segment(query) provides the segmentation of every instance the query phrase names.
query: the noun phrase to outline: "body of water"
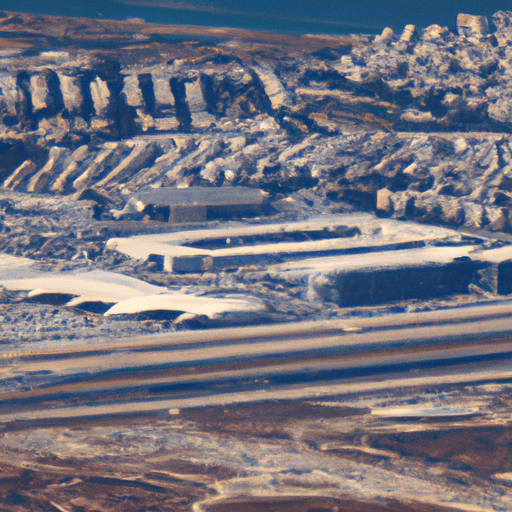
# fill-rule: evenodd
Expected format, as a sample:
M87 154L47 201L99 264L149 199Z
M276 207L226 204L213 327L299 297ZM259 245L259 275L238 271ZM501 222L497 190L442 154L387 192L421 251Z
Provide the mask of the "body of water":
M454 29L457 13L465 12L490 16L496 11L512 9L512 0L430 0L419 2L404 0L176 0L0 0L0 9L12 10L32 13L99 18L124 19L134 17L142 18L149 22L190 25L229 27L280 32L345 34L350 33L379 33L384 26L390 26L396 31L400 31L407 22L422 27L435 23Z

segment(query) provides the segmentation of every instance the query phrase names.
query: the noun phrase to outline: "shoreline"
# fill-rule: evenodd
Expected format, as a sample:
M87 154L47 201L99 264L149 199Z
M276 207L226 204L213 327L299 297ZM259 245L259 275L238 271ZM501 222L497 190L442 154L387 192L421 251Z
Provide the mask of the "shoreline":
M153 23L138 19L119 20L86 18L62 16L28 14L15 11L5 11L0 11L0 34L5 38L27 38L35 35L57 39L63 39L77 41L98 40L98 36L132 36L142 42L152 37L165 36L190 37L191 36L217 39L237 39L249 42L267 43L296 46L312 47L326 45L346 46L356 44L369 39L371 35L358 34L350 35L314 34L290 34L225 27L206 27L198 25L177 25ZM93 29L94 33L88 34L86 29ZM71 37L69 30L76 30ZM103 29L103 34L98 34L99 29Z

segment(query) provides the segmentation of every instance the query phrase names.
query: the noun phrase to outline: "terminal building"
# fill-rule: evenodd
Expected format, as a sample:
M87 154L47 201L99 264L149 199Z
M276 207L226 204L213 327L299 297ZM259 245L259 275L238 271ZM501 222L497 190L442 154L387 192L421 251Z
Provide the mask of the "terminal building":
M213 219L226 219L256 215L260 213L266 201L266 196L264 192L258 189L243 187L195 187L185 188L164 187L155 189L143 190L133 195L124 211L135 211L147 214L151 219L178 224L202 222Z

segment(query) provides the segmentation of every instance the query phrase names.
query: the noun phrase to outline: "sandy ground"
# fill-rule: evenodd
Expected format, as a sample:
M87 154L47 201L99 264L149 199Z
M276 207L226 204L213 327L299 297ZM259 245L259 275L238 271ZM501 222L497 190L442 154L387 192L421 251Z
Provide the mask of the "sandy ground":
M261 511L389 511L418 512L510 510L511 483L509 406L512 389L509 383L482 384L431 386L329 397L318 401L283 401L191 409L173 409L164 414L111 417L47 424L34 423L4 426L1 436L0 509L8 511L41 510L92 511L115 510L230 511L238 510Z

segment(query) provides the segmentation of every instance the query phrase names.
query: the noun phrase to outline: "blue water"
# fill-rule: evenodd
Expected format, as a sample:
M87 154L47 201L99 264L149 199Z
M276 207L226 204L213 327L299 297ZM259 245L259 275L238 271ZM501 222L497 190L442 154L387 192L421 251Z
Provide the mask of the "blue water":
M13 10L32 13L100 18L123 19L134 17L142 18L149 22L209 26L218 26L295 33L377 33L385 26L390 26L397 32L408 22L421 27L436 23L453 29L458 11L490 16L498 10L512 10L512 0L289 0L88 0L0 0L0 9Z

